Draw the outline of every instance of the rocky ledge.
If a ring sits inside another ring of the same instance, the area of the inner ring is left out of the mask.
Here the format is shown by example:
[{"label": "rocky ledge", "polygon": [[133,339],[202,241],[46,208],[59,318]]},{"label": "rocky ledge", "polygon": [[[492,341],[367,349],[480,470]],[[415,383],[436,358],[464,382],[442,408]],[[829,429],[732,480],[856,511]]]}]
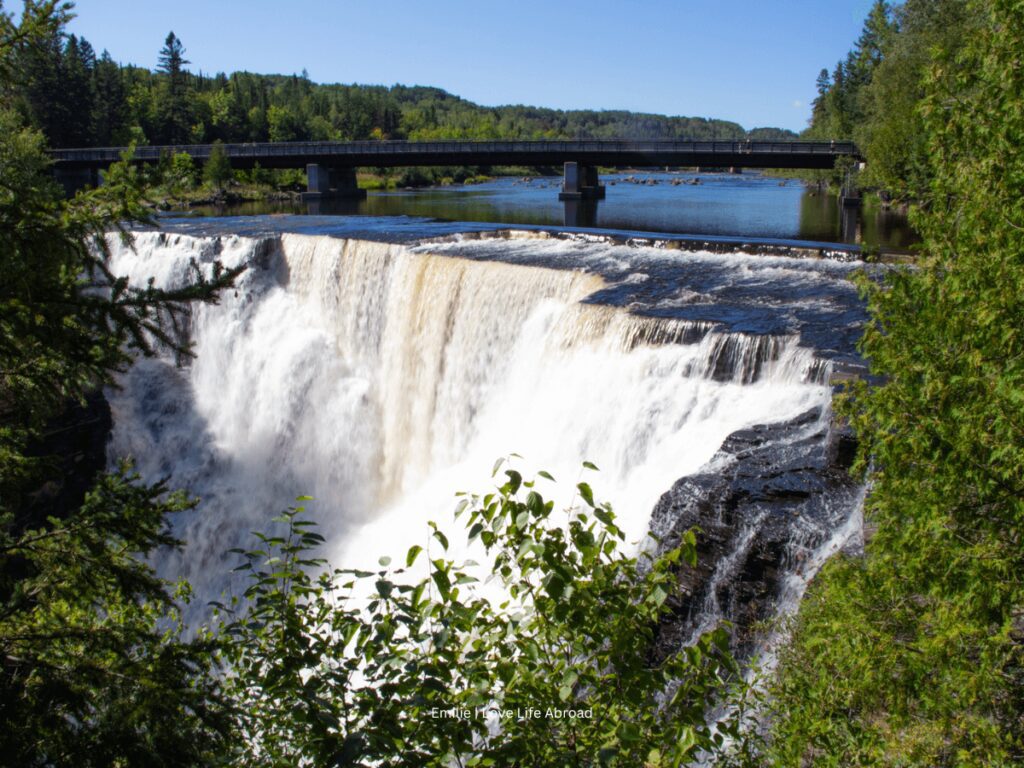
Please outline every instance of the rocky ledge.
[{"label": "rocky ledge", "polygon": [[677,544],[684,531],[697,528],[698,563],[695,568],[681,567],[678,576],[681,589],[671,604],[671,613],[661,625],[657,644],[658,654],[675,651],[698,633],[725,621],[730,622],[735,652],[743,658],[754,649],[759,624],[776,616],[789,576],[807,577],[802,566],[848,517],[859,496],[859,486],[848,473],[856,448],[852,433],[833,422],[830,415],[815,409],[785,423],[757,426],[730,434],[704,473],[682,478],[661,498],[652,515],[651,529],[666,548]]}]

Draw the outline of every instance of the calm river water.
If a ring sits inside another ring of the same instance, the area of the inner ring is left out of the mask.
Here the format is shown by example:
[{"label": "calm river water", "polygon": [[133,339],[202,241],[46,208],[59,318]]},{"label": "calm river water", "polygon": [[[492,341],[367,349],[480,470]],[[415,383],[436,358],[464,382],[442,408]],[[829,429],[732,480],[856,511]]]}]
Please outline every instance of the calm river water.
[{"label": "calm river water", "polygon": [[740,174],[638,171],[601,176],[607,190],[606,199],[596,202],[559,202],[558,195],[561,177],[503,178],[477,185],[370,192],[366,200],[279,204],[246,204],[221,210],[197,209],[199,215],[229,214],[308,213],[325,215],[409,216],[448,221],[481,222],[549,227],[578,227],[687,235],[855,243],[895,250],[906,250],[918,239],[904,216],[868,200],[860,210],[847,209],[845,223],[836,197],[807,187],[797,180],[773,178],[751,170]]}]

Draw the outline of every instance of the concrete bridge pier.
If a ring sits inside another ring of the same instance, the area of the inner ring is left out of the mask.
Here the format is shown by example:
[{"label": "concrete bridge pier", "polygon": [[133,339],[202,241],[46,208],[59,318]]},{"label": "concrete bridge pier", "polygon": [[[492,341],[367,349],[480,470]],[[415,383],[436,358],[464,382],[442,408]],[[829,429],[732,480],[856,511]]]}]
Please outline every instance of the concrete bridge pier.
[{"label": "concrete bridge pier", "polygon": [[564,162],[564,171],[563,184],[559,196],[559,200],[604,199],[606,188],[600,184],[596,167],[583,165],[576,162]]},{"label": "concrete bridge pier", "polygon": [[306,210],[309,215],[349,215],[358,214],[361,200],[357,198],[324,198],[318,197],[305,200]]},{"label": "concrete bridge pier", "polygon": [[351,167],[341,167],[337,168],[324,166],[316,163],[306,165],[307,179],[307,190],[302,196],[304,200],[339,199],[361,199],[366,197],[366,191],[358,188],[356,177],[356,169]]},{"label": "concrete bridge pier", "polygon": [[862,242],[863,231],[862,230],[862,218],[858,199],[857,204],[840,203],[840,238],[843,242],[856,243]]},{"label": "concrete bridge pier", "polygon": [[594,199],[564,199],[563,225],[569,227],[575,227],[592,228],[597,226],[597,215],[598,201]]},{"label": "concrete bridge pier", "polygon": [[841,188],[839,199],[840,229],[841,239],[845,242],[852,242],[859,243],[862,239],[862,218],[860,214],[863,201],[859,191],[848,179],[846,184]]}]

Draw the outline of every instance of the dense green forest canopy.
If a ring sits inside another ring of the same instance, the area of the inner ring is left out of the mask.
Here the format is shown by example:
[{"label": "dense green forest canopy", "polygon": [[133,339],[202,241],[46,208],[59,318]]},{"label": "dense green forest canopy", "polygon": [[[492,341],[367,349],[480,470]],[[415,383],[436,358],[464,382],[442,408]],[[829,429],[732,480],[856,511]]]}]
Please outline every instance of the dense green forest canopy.
[{"label": "dense green forest canopy", "polygon": [[315,84],[305,75],[281,75],[238,72],[210,76],[189,71],[183,43],[172,31],[167,37],[155,70],[116,63],[106,50],[98,56],[88,41],[55,28],[43,45],[22,52],[15,104],[31,125],[44,133],[52,147],[122,146],[134,141],[138,144],[395,139],[537,139],[606,138],[723,140],[796,138],[793,132],[775,128],[758,128],[748,131],[735,122],[697,117],[676,117],[620,111],[566,111],[518,105],[483,107],[437,88],[399,85],[394,86]]},{"label": "dense green forest canopy", "polygon": [[924,238],[915,270],[895,270],[883,284],[862,281],[871,317],[860,347],[880,385],[856,384],[841,399],[840,409],[856,427],[869,488],[865,504],[864,556],[834,558],[819,574],[805,598],[772,691],[774,718],[767,763],[788,766],[1020,766],[1024,762],[1024,276],[1024,4],[1018,0],[909,0],[898,8],[876,2],[855,50],[832,73],[823,72],[812,131],[840,125],[866,147],[875,181],[914,200],[911,219]]},{"label": "dense green forest canopy", "polygon": [[[955,57],[981,19],[964,0],[909,0],[899,4],[876,0],[865,21],[862,33],[849,53],[831,68],[822,68],[816,82],[817,90],[809,126],[800,136],[809,139],[854,139],[868,160],[859,181],[862,186],[879,190],[886,196],[899,200],[923,200],[928,194],[934,166],[929,156],[928,132],[920,106],[926,95],[928,78],[936,52]],[[837,174],[817,175],[836,181],[846,168],[839,168]]]}]

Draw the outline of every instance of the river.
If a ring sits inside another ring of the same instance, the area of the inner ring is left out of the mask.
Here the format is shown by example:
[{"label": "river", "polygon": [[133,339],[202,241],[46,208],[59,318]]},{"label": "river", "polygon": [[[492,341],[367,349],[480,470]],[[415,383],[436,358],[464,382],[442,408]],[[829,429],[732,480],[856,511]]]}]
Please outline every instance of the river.
[{"label": "river", "polygon": [[365,200],[306,203],[250,203],[218,209],[201,207],[192,213],[203,216],[270,214],[277,213],[379,216],[407,216],[453,222],[480,222],[526,226],[597,229],[729,238],[848,243],[895,251],[907,250],[918,240],[904,215],[868,197],[860,210],[849,210],[845,227],[837,197],[807,186],[797,180],[780,178],[749,170],[740,174],[679,172],[671,173],[644,170],[602,175],[608,196],[600,202],[559,202],[560,177],[503,177],[481,184],[370,192]]}]

